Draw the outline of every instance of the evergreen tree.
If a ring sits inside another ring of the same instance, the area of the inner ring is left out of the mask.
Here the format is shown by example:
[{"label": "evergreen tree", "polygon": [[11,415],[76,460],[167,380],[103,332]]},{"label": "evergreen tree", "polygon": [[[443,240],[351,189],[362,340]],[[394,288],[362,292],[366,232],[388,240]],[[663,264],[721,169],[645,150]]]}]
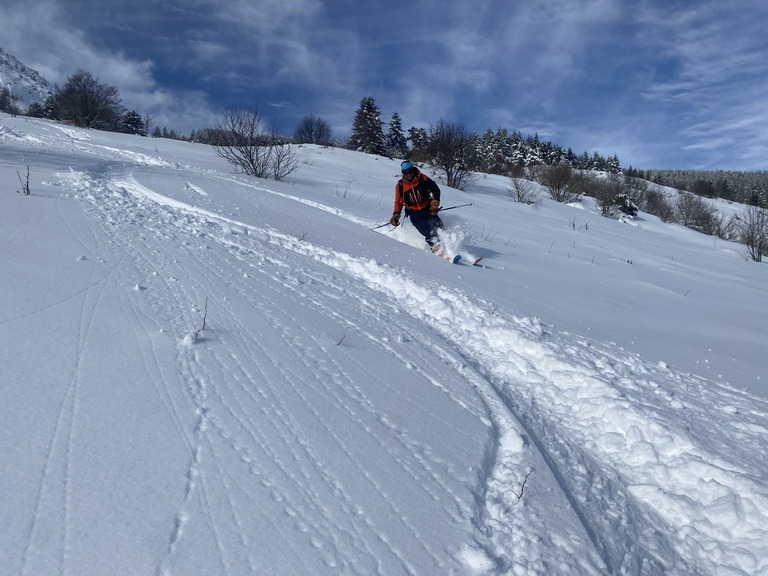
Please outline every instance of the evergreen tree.
[{"label": "evergreen tree", "polygon": [[37,102],[33,102],[28,106],[27,115],[35,118],[44,118],[44,110],[43,105]]},{"label": "evergreen tree", "polygon": [[603,171],[607,168],[604,160],[596,150],[593,155],[590,167],[592,170],[599,171]]},{"label": "evergreen tree", "polygon": [[411,146],[415,149],[419,148],[423,148],[427,141],[428,137],[426,130],[422,128],[411,127],[408,131],[408,135],[407,140],[411,142]]},{"label": "evergreen tree", "polygon": [[54,120],[59,120],[59,114],[56,99],[54,96],[48,96],[43,104],[43,117],[47,119]]},{"label": "evergreen tree", "polygon": [[486,173],[493,173],[493,169],[496,155],[496,148],[495,135],[489,126],[486,131],[478,141],[478,148],[476,152],[478,160],[479,170]]},{"label": "evergreen tree", "polygon": [[7,112],[10,105],[10,91],[8,87],[4,87],[0,92],[0,112]]},{"label": "evergreen tree", "polygon": [[21,109],[19,105],[20,99],[12,93],[8,87],[4,87],[0,93],[0,111],[8,113],[15,116],[21,113]]},{"label": "evergreen tree", "polygon": [[409,153],[406,136],[403,131],[401,118],[396,110],[393,114],[389,124],[389,129],[386,135],[386,143],[388,156],[394,158],[402,159],[408,157]]},{"label": "evergreen tree", "polygon": [[121,132],[132,134],[146,136],[146,128],[141,115],[134,111],[128,111],[123,115],[121,125]]},{"label": "evergreen tree", "polygon": [[506,155],[511,165],[516,166],[525,166],[527,165],[525,160],[526,156],[523,139],[521,133],[516,130],[514,130],[511,136],[507,138],[505,149],[507,150]]},{"label": "evergreen tree", "polygon": [[386,140],[382,125],[382,121],[380,120],[381,112],[372,97],[364,97],[361,101],[360,106],[355,115],[348,144],[348,148],[354,150],[361,151],[369,154],[386,155]]}]

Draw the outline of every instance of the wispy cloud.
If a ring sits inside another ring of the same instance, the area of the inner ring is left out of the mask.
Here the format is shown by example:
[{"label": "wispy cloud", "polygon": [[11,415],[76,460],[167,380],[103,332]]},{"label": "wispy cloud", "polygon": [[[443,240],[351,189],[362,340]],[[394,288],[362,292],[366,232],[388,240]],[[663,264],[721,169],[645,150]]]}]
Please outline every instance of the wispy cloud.
[{"label": "wispy cloud", "polygon": [[141,112],[148,111],[182,132],[209,125],[217,110],[247,102],[264,107],[287,132],[307,113],[320,115],[339,132],[347,131],[362,96],[374,96],[386,120],[397,109],[406,125],[425,126],[443,117],[479,131],[500,126],[540,135],[572,149],[619,153],[623,163],[643,166],[712,167],[764,168],[768,150],[763,128],[768,107],[768,39],[762,28],[768,19],[768,5],[748,0],[671,3],[661,0],[532,0],[525,2],[502,0],[393,0],[387,3],[323,2],[319,0],[188,0],[172,3],[138,0],[6,0],[0,8],[4,48],[54,82],[61,83],[79,67],[118,87],[125,103]]},{"label": "wispy cloud", "polygon": [[[768,18],[768,7],[764,3],[722,2],[707,2],[678,9],[662,7],[646,10],[640,14],[648,39],[664,57],[656,70],[657,74],[642,95],[648,100],[668,107],[676,114],[672,126],[678,131],[673,136],[685,150],[696,152],[690,156],[700,159],[700,165],[710,167],[735,154],[737,163],[744,168],[767,168],[768,146],[765,129],[768,106],[768,40],[764,28]],[[743,151],[745,142],[750,142],[757,153]]]}]

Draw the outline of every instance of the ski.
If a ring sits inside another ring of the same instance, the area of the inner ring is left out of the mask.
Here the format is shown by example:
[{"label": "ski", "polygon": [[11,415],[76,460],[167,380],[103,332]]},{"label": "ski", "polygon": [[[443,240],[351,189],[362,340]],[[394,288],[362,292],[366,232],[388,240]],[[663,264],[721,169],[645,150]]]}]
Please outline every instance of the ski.
[{"label": "ski", "polygon": [[462,256],[458,254],[453,256],[443,253],[440,247],[436,247],[432,249],[433,253],[446,260],[455,264],[458,264],[462,258]]},{"label": "ski", "polygon": [[483,260],[482,256],[478,257],[470,263],[466,263],[462,262],[462,256],[458,254],[452,256],[443,252],[440,246],[432,247],[432,252],[437,255],[446,260],[455,264],[461,264],[472,265],[480,267],[485,267],[479,263]]},{"label": "ski", "polygon": [[463,257],[459,254],[452,256],[439,253],[439,249],[437,250],[433,250],[433,252],[447,261],[451,262],[455,264],[474,265],[472,266],[484,267],[480,263],[483,259],[483,257],[478,257],[473,261],[471,263],[462,261]]},{"label": "ski", "polygon": [[[470,262],[462,260],[462,255],[458,255],[453,257],[452,262],[456,264],[461,264],[475,266],[480,267],[484,267],[480,262],[484,257],[477,257],[474,261]],[[451,260],[450,258],[447,259]]]}]

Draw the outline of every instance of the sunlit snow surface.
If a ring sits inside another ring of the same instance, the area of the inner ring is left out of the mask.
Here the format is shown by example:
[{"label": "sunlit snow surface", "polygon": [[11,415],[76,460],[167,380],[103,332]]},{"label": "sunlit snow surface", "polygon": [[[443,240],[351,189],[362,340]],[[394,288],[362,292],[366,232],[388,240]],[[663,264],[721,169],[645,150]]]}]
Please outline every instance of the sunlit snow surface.
[{"label": "sunlit snow surface", "polygon": [[[465,193],[443,186],[443,207],[471,202],[475,205],[444,213],[446,249],[469,260],[482,255],[485,268],[450,264],[432,255],[410,224],[370,231],[391,215],[398,162],[337,149],[302,146],[300,169],[281,182],[239,176],[207,146],[90,131],[3,115],[0,119],[0,514],[0,560],[4,573],[21,575],[360,574],[658,574],[767,575],[768,571],[768,429],[766,265],[747,261],[741,247],[644,216],[627,224],[599,217],[591,204],[526,206],[512,202],[502,177],[480,177]],[[29,166],[31,196],[17,194]]]}]

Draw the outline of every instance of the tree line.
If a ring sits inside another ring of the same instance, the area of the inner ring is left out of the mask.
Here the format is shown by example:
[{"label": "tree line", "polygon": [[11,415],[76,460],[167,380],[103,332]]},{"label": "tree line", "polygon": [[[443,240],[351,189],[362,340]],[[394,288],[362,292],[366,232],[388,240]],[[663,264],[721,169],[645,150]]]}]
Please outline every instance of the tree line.
[{"label": "tree line", "polygon": [[[691,192],[702,197],[717,197],[736,202],[764,207],[768,206],[768,172],[746,172],[683,170],[621,169],[619,156],[604,157],[597,152],[577,154],[550,141],[542,141],[537,134],[524,136],[518,131],[499,128],[494,132],[490,127],[481,135],[462,126],[442,119],[426,128],[412,127],[405,131],[399,112],[393,112],[385,132],[382,114],[373,97],[363,97],[354,116],[351,130],[347,138],[336,139],[328,123],[312,114],[302,118],[291,137],[282,136],[284,141],[344,147],[372,154],[431,163],[441,170],[446,184],[462,189],[475,172],[508,175],[520,167],[542,165],[567,165],[576,170],[615,173],[622,171],[628,176]],[[116,87],[101,83],[87,71],[79,69],[61,87],[55,86],[53,93],[43,103],[33,102],[27,109],[27,115],[67,122],[79,127],[93,128],[156,137],[185,140],[213,145],[222,139],[219,127],[194,130],[186,137],[166,128],[152,127],[152,117],[124,107]],[[22,114],[19,101],[6,86],[0,92],[0,111],[13,114]],[[269,133],[275,134],[275,126],[269,126]]]},{"label": "tree line", "polygon": [[746,172],[717,170],[713,171],[695,170],[643,170],[630,167],[625,172],[631,176],[644,179],[665,186],[689,191],[699,196],[710,198],[720,198],[733,202],[764,207],[768,207],[768,171],[752,171]]},{"label": "tree line", "polygon": [[[768,251],[768,172],[740,172],[685,170],[641,170],[630,167],[622,171],[618,156],[604,157],[597,152],[577,154],[549,141],[541,141],[537,134],[523,138],[520,132],[489,128],[483,135],[470,131],[463,125],[441,119],[426,128],[411,127],[406,133],[399,113],[394,111],[385,132],[381,111],[372,97],[364,97],[355,113],[349,136],[341,140],[335,139],[328,123],[313,115],[304,116],[291,137],[283,136],[274,124],[265,126],[256,108],[229,111],[219,118],[215,127],[193,131],[188,138],[158,127],[150,132],[152,119],[124,106],[115,87],[101,83],[89,73],[80,69],[42,103],[31,103],[27,115],[68,122],[76,126],[148,136],[188,140],[212,145],[218,154],[246,174],[281,179],[298,168],[298,157],[293,145],[308,143],[329,146],[340,146],[370,154],[430,163],[447,186],[462,188],[469,184],[478,172],[510,176],[512,184],[508,194],[518,201],[532,203],[538,202],[537,193],[529,184],[536,181],[556,202],[575,202],[583,195],[594,197],[601,214],[610,217],[635,216],[639,210],[656,215],[664,222],[675,222],[698,231],[745,244],[752,259],[759,261]],[[744,215],[726,220],[705,198],[717,197],[749,205]],[[6,87],[0,93],[0,111],[16,114],[21,113],[18,101]],[[660,186],[675,188],[677,195],[666,194]]]},{"label": "tree line", "polygon": [[525,166],[566,164],[578,170],[596,170],[617,173],[620,169],[620,162],[617,155],[607,158],[595,152],[590,156],[587,151],[579,155],[550,141],[542,141],[537,134],[523,138],[521,132],[500,128],[494,132],[490,127],[482,136],[462,125],[441,119],[427,128],[412,127],[405,133],[400,115],[395,111],[385,132],[380,110],[373,97],[363,97],[355,114],[347,147],[354,150],[395,158],[405,158],[431,163],[441,171],[447,185],[462,189],[474,172],[508,175],[516,167]]},{"label": "tree line", "polygon": [[28,106],[27,116],[45,118],[70,123],[78,127],[89,128],[147,136],[151,120],[149,116],[142,117],[139,113],[124,106],[116,87],[102,83],[89,72],[79,69],[70,76],[61,88],[57,86],[52,94],[42,103],[34,102]]}]

